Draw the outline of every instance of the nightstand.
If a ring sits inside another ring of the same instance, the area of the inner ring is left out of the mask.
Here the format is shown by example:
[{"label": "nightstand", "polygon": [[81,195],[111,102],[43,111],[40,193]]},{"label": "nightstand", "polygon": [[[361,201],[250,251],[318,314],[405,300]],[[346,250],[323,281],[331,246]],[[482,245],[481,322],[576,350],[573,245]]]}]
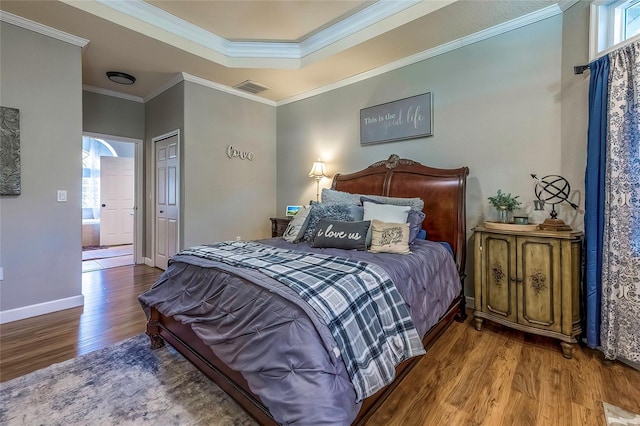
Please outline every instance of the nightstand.
[{"label": "nightstand", "polygon": [[289,223],[292,219],[292,217],[273,217],[270,218],[272,226],[272,237],[282,237]]},{"label": "nightstand", "polygon": [[559,339],[565,358],[571,358],[577,337],[582,331],[580,301],[582,232],[569,231],[513,231],[489,229],[479,226],[474,228],[475,328],[480,331],[485,319],[523,331]]}]

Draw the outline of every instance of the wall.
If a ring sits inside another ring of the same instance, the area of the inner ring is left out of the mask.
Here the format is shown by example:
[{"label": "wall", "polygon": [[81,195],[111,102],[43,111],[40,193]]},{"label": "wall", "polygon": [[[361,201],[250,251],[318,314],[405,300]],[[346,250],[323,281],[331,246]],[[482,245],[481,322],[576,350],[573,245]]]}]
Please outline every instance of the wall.
[{"label": "wall", "polygon": [[[145,105],[145,141],[144,152],[145,164],[144,177],[145,199],[145,244],[142,255],[149,259],[153,259],[152,247],[153,227],[154,223],[152,198],[154,189],[152,156],[153,148],[152,139],[178,129],[182,136],[184,129],[184,83],[179,83],[149,101]],[[180,193],[182,198],[184,192],[184,179],[181,175],[181,186]]]},{"label": "wall", "polygon": [[[276,107],[229,94],[191,82],[185,82],[185,123],[183,141],[183,183],[188,190],[182,192],[184,200],[182,214],[184,229],[183,246],[233,239],[239,236],[246,240],[271,237],[271,227],[269,218],[275,214],[276,196]],[[228,158],[226,152],[229,145],[241,150],[253,152],[255,157],[252,161],[236,158]]]},{"label": "wall", "polygon": [[[276,159],[275,155],[276,123],[275,107],[236,96],[191,82],[181,82],[148,102],[146,106],[146,118],[145,167],[147,202],[146,257],[152,259],[151,241],[153,226],[151,198],[153,188],[151,156],[152,139],[176,129],[180,130],[181,157],[180,172],[180,195],[182,207],[180,219],[181,247],[232,239],[239,236],[246,240],[270,237],[270,217],[275,214],[276,192]],[[253,153],[255,157],[253,161],[227,158],[226,152],[228,144]]]},{"label": "wall", "polygon": [[576,211],[562,204],[563,219],[577,229],[584,229],[584,184],[586,164],[588,120],[588,106],[589,72],[585,72],[581,75],[574,75],[573,66],[587,64],[589,60],[588,45],[590,10],[590,2],[580,1],[563,13],[562,77],[562,92],[561,96],[562,112],[561,145],[560,150],[562,162],[562,176],[566,177],[572,186],[571,200],[580,206],[580,210]]},{"label": "wall", "polygon": [[[82,123],[81,50],[82,48],[2,22],[0,26],[0,75],[1,105],[20,109],[22,192],[19,196],[1,196],[0,201],[0,245],[2,249],[1,261],[4,268],[4,279],[0,284],[0,323],[83,304],[81,281],[81,171]],[[68,203],[56,203],[56,192],[59,188],[67,190]]]},{"label": "wall", "polygon": [[144,139],[145,135],[145,103],[115,97],[88,91],[83,91],[82,95],[83,109],[83,131],[105,135],[118,136],[135,139]]},{"label": "wall", "polygon": [[[494,220],[495,216],[486,199],[499,189],[520,195],[528,211],[532,209],[533,181],[529,174],[563,174],[565,158],[577,155],[580,159],[571,168],[572,186],[580,191],[584,181],[575,177],[584,151],[582,141],[572,135],[573,129],[585,122],[563,124],[561,99],[581,106],[583,88],[563,93],[563,54],[576,46],[563,46],[563,17],[559,15],[539,22],[373,78],[304,100],[279,107],[277,116],[278,144],[277,208],[280,212],[286,204],[301,204],[315,198],[315,182],[307,176],[313,161],[319,157],[326,161],[329,174],[357,171],[394,153],[437,167],[470,167],[467,195],[468,254],[467,273],[472,273],[471,228],[485,220]],[[361,147],[359,143],[359,109],[431,91],[434,99],[433,137]],[[465,282],[466,295],[473,295],[473,276]],[[577,49],[583,49],[588,38],[576,41]],[[540,221],[546,217],[547,213],[533,215],[533,219]],[[323,187],[330,187],[330,179],[321,181]]]}]

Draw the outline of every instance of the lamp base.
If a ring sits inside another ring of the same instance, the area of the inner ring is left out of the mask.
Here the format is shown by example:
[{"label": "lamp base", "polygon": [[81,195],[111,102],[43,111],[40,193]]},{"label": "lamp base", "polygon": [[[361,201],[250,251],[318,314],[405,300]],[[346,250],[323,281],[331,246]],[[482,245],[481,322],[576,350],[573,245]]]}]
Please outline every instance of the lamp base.
[{"label": "lamp base", "polygon": [[554,231],[570,231],[573,229],[568,225],[561,219],[557,219],[547,218],[543,223],[539,225],[539,228],[543,230]]}]

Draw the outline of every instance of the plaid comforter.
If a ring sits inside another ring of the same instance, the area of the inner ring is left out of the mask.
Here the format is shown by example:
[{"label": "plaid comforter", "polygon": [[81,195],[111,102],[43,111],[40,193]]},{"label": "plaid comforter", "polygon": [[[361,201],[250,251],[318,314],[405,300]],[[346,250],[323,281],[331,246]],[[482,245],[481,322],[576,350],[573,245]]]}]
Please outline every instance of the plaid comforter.
[{"label": "plaid comforter", "polygon": [[366,398],[393,381],[395,377],[395,366],[405,359],[425,353],[421,340],[415,329],[407,307],[395,286],[383,269],[377,265],[338,257],[276,248],[259,243],[238,241],[191,247],[178,253],[221,262],[232,266],[254,269],[284,284],[296,292],[316,310],[328,327],[335,340],[357,394],[357,401]]}]

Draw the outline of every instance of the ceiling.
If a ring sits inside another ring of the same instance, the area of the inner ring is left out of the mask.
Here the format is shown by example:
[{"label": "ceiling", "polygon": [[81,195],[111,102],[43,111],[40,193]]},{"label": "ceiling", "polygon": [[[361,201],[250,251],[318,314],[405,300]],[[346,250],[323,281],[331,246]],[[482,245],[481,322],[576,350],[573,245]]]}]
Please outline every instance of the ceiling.
[{"label": "ceiling", "polygon": [[[444,46],[450,47],[475,34],[491,34],[491,29],[498,27],[505,31],[524,18],[552,16],[575,2],[567,0],[392,0],[367,1],[353,0],[208,1],[167,0],[1,0],[2,21],[25,26],[22,18],[89,41],[82,49],[83,83],[85,88],[143,101],[156,95],[180,78],[188,77],[233,91],[232,87],[249,80],[269,88],[255,95],[274,104],[290,101],[375,71],[420,55],[427,51],[434,55]],[[136,77],[135,85],[125,86],[110,82],[104,73],[111,70],[126,72]]]}]

